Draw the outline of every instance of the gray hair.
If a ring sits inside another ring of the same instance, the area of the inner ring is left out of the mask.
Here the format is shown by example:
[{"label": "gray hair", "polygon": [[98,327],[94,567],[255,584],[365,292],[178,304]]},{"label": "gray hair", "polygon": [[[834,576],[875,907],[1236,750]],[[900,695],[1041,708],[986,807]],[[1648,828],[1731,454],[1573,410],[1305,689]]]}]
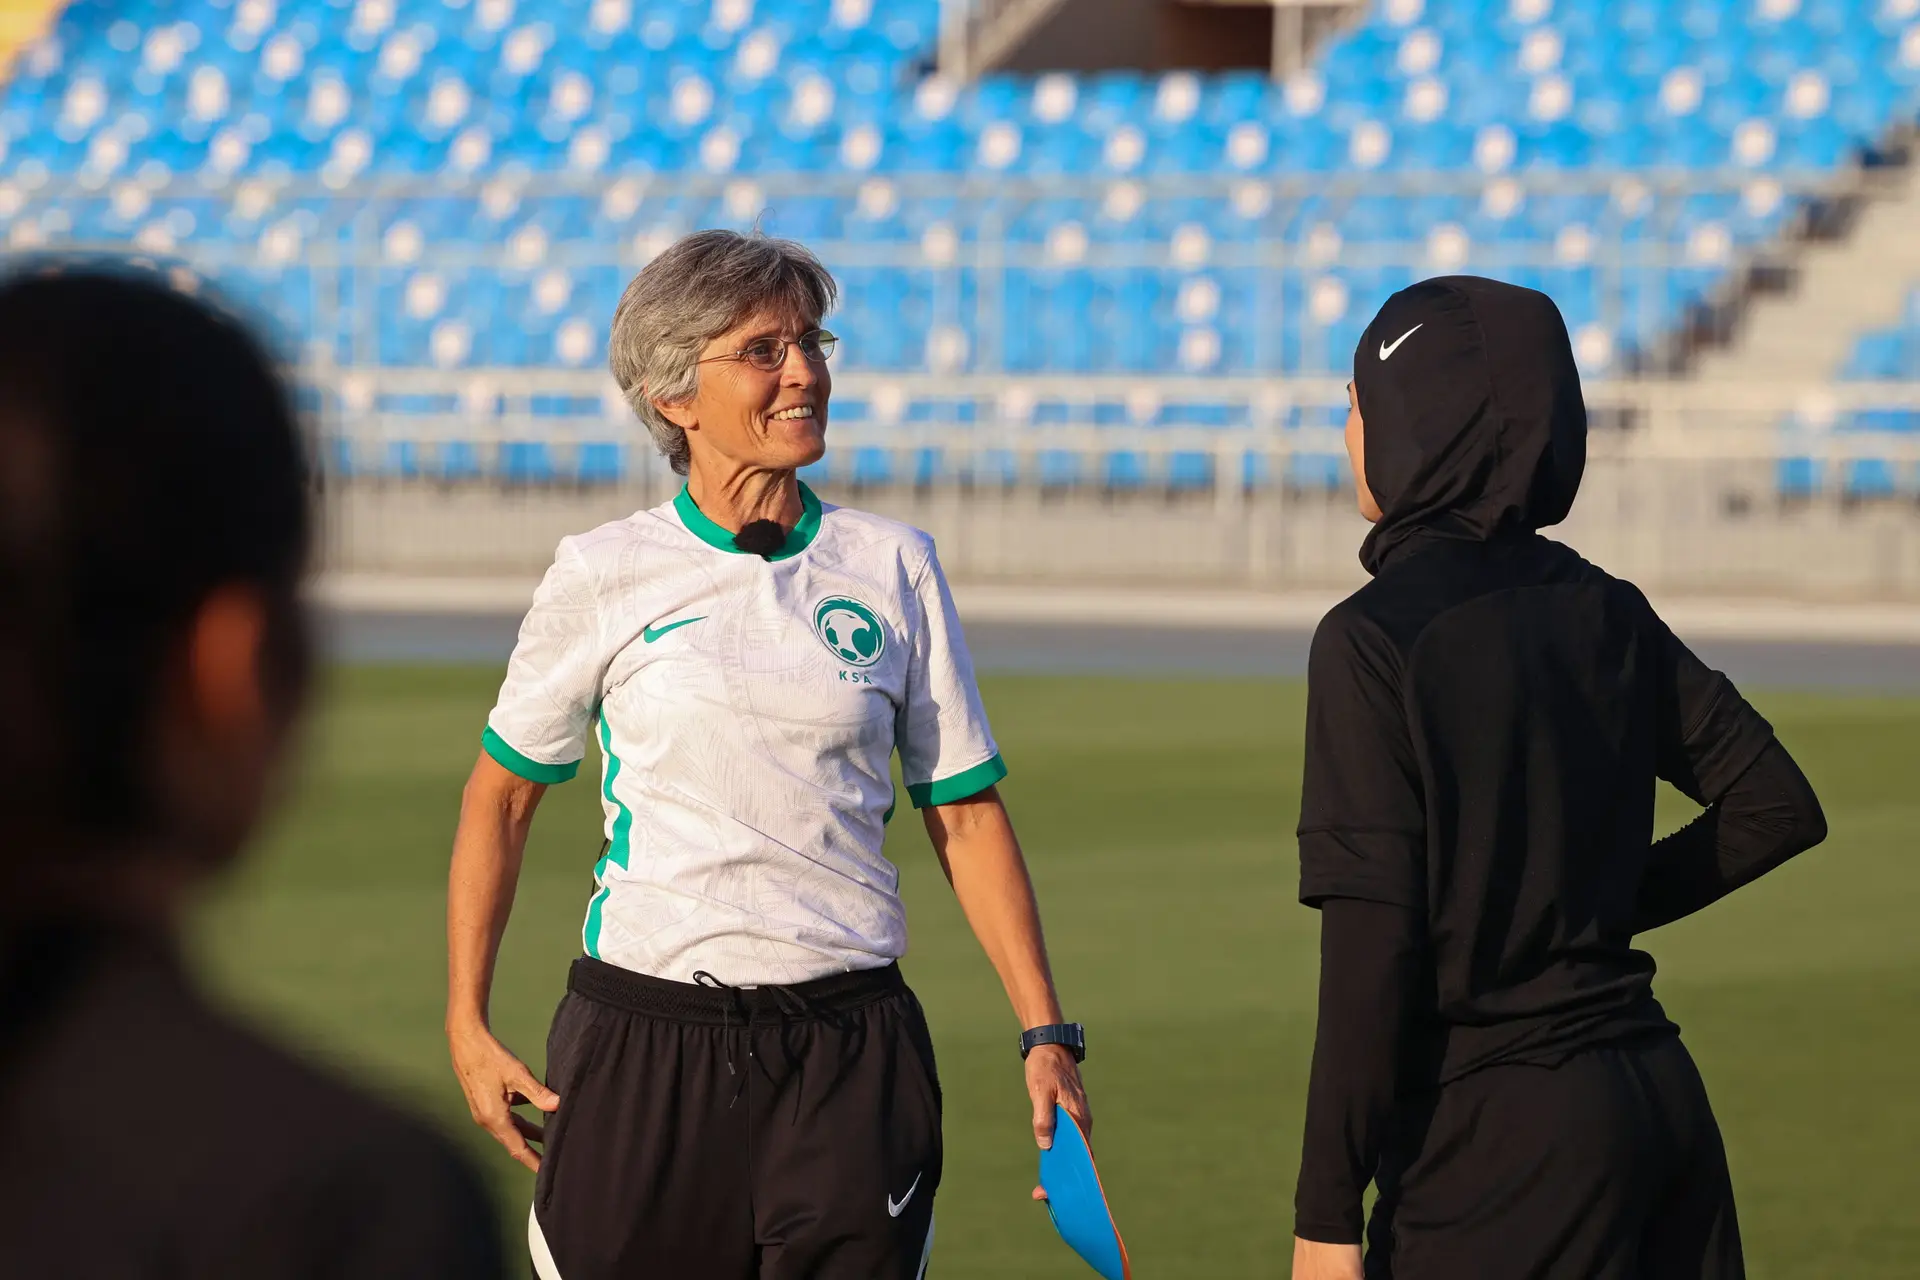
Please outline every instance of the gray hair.
[{"label": "gray hair", "polygon": [[823,318],[837,302],[838,286],[813,252],[794,241],[727,230],[704,230],[682,237],[642,269],[627,286],[612,318],[608,365],[622,393],[676,473],[687,474],[690,454],[685,432],[661,413],[654,402],[685,403],[698,392],[698,357],[708,342],[759,312],[788,311],[807,318]]}]

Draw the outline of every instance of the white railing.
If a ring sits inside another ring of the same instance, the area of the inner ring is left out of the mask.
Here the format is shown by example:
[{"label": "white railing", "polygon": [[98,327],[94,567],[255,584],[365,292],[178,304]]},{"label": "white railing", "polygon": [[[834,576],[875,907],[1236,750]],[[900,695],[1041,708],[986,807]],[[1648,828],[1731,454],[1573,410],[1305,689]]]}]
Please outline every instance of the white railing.
[{"label": "white railing", "polygon": [[[910,453],[899,457],[892,483],[864,486],[831,477],[819,486],[827,497],[904,520],[935,535],[948,571],[959,579],[1240,587],[1264,590],[1348,586],[1362,577],[1354,554],[1366,530],[1336,472],[1318,470],[1300,483],[1241,484],[1249,441],[1168,432],[1100,434],[1036,431],[1027,435],[1016,475],[991,466],[969,483],[960,478],[969,464],[989,461],[978,439],[952,432],[941,445],[955,451],[953,480],[915,484]],[[1670,456],[1637,442],[1596,433],[1582,493],[1569,520],[1553,532],[1596,562],[1659,593],[1920,601],[1920,513],[1912,493],[1847,499],[1783,492],[1779,441],[1749,438],[1707,456],[1684,440]],[[535,577],[549,564],[557,540],[668,499],[680,482],[635,441],[636,464],[618,486],[532,485],[386,480],[330,486],[324,566],[334,572],[409,577]],[[1121,444],[1154,453],[1145,484],[1117,486],[1099,484],[1097,465]],[[1338,455],[1339,434],[1323,429],[1276,441],[1263,455],[1274,468],[1297,455],[1321,462]],[[1172,464],[1181,449],[1217,448],[1211,466],[1175,485],[1154,468]],[[1047,484],[1044,453],[1080,459],[1087,484]],[[830,429],[834,453],[888,440]],[[1897,465],[1908,478],[1920,467],[1920,449],[1899,441]]]},{"label": "white railing", "polygon": [[[1167,452],[1340,452],[1337,431],[1346,403],[1345,378],[890,375],[863,373],[837,376],[834,395],[841,415],[830,427],[835,450],[862,447],[904,450],[939,446],[960,453],[992,448]],[[1670,379],[1588,380],[1584,394],[1595,424],[1590,448],[1643,458],[1693,459],[1766,455],[1831,459],[1920,457],[1920,433],[1848,429],[1853,414],[1866,410],[1910,410],[1920,415],[1920,382],[1736,383]],[[323,432],[357,440],[643,440],[638,427],[605,372],[496,369],[457,373],[431,369],[365,368],[309,373]],[[1184,425],[1167,419],[1193,408],[1223,410],[1232,427]],[[536,408],[536,402],[565,399],[581,406],[571,414]],[[433,398],[449,406],[438,413],[416,407]]]},{"label": "white railing", "polygon": [[[935,533],[951,571],[967,578],[1291,588],[1341,586],[1358,580],[1353,552],[1363,534],[1347,492],[1339,381],[1338,380],[843,378],[835,387],[841,413],[863,403],[865,420],[830,419],[825,473],[811,478],[831,497],[898,517]],[[1588,475],[1573,517],[1557,534],[1606,567],[1664,592],[1920,600],[1920,434],[1822,429],[1858,407],[1920,409],[1920,384],[1742,385],[1639,381],[1591,383]],[[532,413],[533,397],[575,392],[590,400],[592,380],[507,376],[487,389],[496,414],[390,415],[377,408],[385,395],[452,394],[443,374],[394,370],[353,389],[358,411],[329,395],[330,425],[374,460],[391,439],[420,441],[413,479],[389,474],[332,484],[328,566],[344,572],[411,575],[535,575],[560,537],[664,500],[679,484],[626,412],[610,400],[572,420]],[[1227,406],[1246,420],[1240,427],[1092,425],[1087,411],[1095,405],[1130,406],[1142,418],[1171,404]],[[616,482],[580,483],[583,445],[611,440],[625,447],[627,464]],[[510,441],[543,440],[552,478],[514,477],[500,464]],[[436,479],[437,450],[456,440],[478,445],[479,479]],[[1036,406],[1070,405],[1083,421],[1035,424]]]}]

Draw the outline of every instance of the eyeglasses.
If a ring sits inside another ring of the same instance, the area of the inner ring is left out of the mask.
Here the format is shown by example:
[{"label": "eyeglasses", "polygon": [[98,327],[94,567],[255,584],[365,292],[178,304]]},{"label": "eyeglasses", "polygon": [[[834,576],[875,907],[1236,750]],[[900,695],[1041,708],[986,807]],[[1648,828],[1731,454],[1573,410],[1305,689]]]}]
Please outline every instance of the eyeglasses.
[{"label": "eyeglasses", "polygon": [[736,358],[763,372],[775,372],[784,366],[789,345],[796,345],[807,360],[815,364],[824,364],[835,352],[839,339],[829,331],[817,329],[803,334],[791,344],[782,339],[766,337],[756,339],[740,350],[700,360],[695,363],[706,363]]}]

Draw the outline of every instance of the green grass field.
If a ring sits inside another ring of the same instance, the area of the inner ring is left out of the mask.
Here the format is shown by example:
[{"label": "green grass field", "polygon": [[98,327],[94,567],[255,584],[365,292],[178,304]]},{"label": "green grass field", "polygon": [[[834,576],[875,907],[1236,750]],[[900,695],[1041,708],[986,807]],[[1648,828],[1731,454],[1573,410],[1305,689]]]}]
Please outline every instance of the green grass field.
[{"label": "green grass field", "polygon": [[[1022,677],[986,680],[986,700],[1013,773],[1004,789],[1034,869],[1067,1011],[1090,1026],[1089,1081],[1105,1180],[1141,1277],[1253,1277],[1285,1274],[1298,1134],[1314,1014],[1316,917],[1293,901],[1303,686],[1285,682]],[[1731,1149],[1753,1277],[1911,1277],[1920,1263],[1920,1109],[1914,1060],[1920,1049],[1919,701],[1790,696],[1756,698],[1806,767],[1829,810],[1831,841],[1720,907],[1650,937],[1663,969],[1657,989],[1702,1063]],[[495,1176],[511,1232],[524,1220],[528,1180],[468,1124],[441,1042],[443,870],[459,794],[498,675],[492,669],[356,668],[334,674],[308,747],[305,779],[259,856],[204,915],[199,934],[209,968],[240,1001],[357,1076],[412,1101],[463,1134]],[[1027,1197],[1034,1164],[1011,1016],[911,816],[892,829],[915,939],[904,967],[931,1015],[946,1089],[947,1172],[939,1203],[937,1277],[1084,1276]],[[595,786],[579,781],[550,792],[536,828],[493,1003],[498,1034],[538,1068],[545,1028],[573,955],[599,837]]]}]

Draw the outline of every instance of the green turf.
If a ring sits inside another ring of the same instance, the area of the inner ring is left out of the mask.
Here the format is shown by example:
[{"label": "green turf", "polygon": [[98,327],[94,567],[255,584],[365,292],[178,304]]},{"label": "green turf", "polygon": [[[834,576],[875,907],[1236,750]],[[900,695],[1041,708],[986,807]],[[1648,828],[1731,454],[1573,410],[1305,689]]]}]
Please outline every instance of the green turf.
[{"label": "green turf", "polygon": [[[1030,856],[1066,1007],[1091,1028],[1088,1075],[1106,1184],[1142,1277],[1284,1275],[1300,1114],[1313,1019],[1316,917],[1292,901],[1303,688],[1288,682],[1030,678],[988,679],[984,693],[1014,774],[1004,790]],[[1651,936],[1663,970],[1658,987],[1705,1069],[1732,1152],[1754,1277],[1909,1277],[1920,1254],[1914,1054],[1920,1042],[1920,882],[1912,834],[1920,828],[1920,702],[1792,696],[1760,699],[1828,803],[1831,842],[1713,911]],[[334,676],[308,750],[306,781],[258,858],[207,913],[199,932],[210,966],[230,990],[302,1041],[471,1135],[440,1041],[443,871],[458,795],[498,673],[478,669],[353,669]],[[938,1277],[1081,1276],[1027,1196],[1034,1165],[1011,1017],[911,816],[891,836],[911,913],[913,948],[905,965],[933,1020],[946,1092],[948,1163],[939,1203]],[[538,1068],[544,1029],[573,953],[599,838],[595,788],[579,781],[551,792],[537,824],[494,999],[496,1030]],[[527,1189],[519,1168],[476,1140],[475,1150],[495,1173],[512,1230],[523,1220]]]}]

